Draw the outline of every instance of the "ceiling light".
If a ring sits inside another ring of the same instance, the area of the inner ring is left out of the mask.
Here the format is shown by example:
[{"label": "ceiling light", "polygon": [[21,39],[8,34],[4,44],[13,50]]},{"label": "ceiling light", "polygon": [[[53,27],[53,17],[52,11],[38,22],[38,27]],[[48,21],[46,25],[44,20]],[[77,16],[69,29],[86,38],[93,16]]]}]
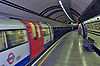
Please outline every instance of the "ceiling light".
[{"label": "ceiling light", "polygon": [[66,11],[64,7],[63,6],[62,2],[59,0],[59,4],[60,4],[63,10],[69,19],[74,22],[69,16]]}]

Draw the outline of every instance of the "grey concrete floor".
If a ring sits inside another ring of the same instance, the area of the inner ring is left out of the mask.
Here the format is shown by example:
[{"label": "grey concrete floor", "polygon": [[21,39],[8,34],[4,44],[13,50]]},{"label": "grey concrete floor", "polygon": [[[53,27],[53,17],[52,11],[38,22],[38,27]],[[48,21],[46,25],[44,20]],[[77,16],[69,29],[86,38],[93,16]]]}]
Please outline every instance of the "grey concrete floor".
[{"label": "grey concrete floor", "polygon": [[81,36],[79,34],[78,36],[77,30],[75,31],[73,31],[68,34],[58,45],[47,58],[42,64],[41,66],[100,66],[100,56],[99,56],[94,52],[89,52],[83,51],[82,46],[83,45],[82,40],[83,40]]}]

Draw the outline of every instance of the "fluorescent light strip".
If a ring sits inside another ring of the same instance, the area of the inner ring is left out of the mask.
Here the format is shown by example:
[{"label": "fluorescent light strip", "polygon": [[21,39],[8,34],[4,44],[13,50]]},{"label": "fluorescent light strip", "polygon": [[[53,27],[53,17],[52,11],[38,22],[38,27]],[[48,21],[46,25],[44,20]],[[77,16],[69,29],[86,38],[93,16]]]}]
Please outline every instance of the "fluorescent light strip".
[{"label": "fluorescent light strip", "polygon": [[61,1],[59,0],[59,2],[63,10],[69,19],[74,22],[69,16],[63,6]]}]

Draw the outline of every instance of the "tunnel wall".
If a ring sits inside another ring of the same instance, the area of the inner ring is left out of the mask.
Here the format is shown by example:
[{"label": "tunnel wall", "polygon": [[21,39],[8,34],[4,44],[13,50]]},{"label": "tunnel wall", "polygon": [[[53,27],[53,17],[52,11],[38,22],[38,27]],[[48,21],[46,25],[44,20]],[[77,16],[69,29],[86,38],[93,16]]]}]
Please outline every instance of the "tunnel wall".
[{"label": "tunnel wall", "polygon": [[54,32],[54,36],[55,42],[57,40],[64,35],[69,32],[73,30],[74,30],[75,30],[79,27],[73,27],[73,28],[72,30],[72,27],[53,27]]},{"label": "tunnel wall", "polygon": [[87,25],[87,33],[88,31],[87,39],[90,39],[93,43],[94,41],[94,47],[93,47],[97,53],[98,54],[100,55],[100,19],[99,21],[95,21],[90,23],[85,24]]}]

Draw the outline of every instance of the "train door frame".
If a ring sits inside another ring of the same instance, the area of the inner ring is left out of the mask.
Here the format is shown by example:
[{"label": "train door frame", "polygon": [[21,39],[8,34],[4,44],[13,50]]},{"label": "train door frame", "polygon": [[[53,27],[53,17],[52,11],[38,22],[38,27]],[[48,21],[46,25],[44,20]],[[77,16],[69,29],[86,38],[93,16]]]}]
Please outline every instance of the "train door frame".
[{"label": "train door frame", "polygon": [[[28,32],[28,34],[30,42],[30,52],[31,56],[30,54],[32,60],[38,53],[39,55],[38,46],[37,48],[35,47],[38,43],[38,41],[36,40],[34,40],[34,35],[32,39],[31,36],[32,38],[32,26],[28,23],[31,23],[31,21],[22,19],[20,20],[23,21],[25,24],[27,28]],[[35,45],[35,46],[34,47],[34,45]],[[36,49],[37,49],[37,50],[36,51]]]},{"label": "train door frame", "polygon": [[[31,22],[28,22],[29,24],[31,24],[31,27],[32,27],[32,33],[34,30],[35,29],[35,34],[36,34],[36,37],[34,37],[34,41],[35,43],[34,43],[34,52],[35,52],[35,56],[39,54],[39,50],[38,50],[38,41],[40,41],[37,39],[37,36],[38,36],[37,31],[36,31],[36,25]],[[33,35],[34,35],[34,32]],[[33,29],[33,28],[35,28]],[[34,26],[34,27],[33,26]]]},{"label": "train door frame", "polygon": [[[44,40],[42,31],[42,27],[41,24],[37,23],[39,22],[34,21],[32,22],[36,25],[37,29],[39,27],[40,32],[41,36],[40,38],[38,34],[38,38],[39,44],[39,48],[40,52],[39,50],[40,53],[44,48]],[[38,31],[37,32],[39,35]]]}]

